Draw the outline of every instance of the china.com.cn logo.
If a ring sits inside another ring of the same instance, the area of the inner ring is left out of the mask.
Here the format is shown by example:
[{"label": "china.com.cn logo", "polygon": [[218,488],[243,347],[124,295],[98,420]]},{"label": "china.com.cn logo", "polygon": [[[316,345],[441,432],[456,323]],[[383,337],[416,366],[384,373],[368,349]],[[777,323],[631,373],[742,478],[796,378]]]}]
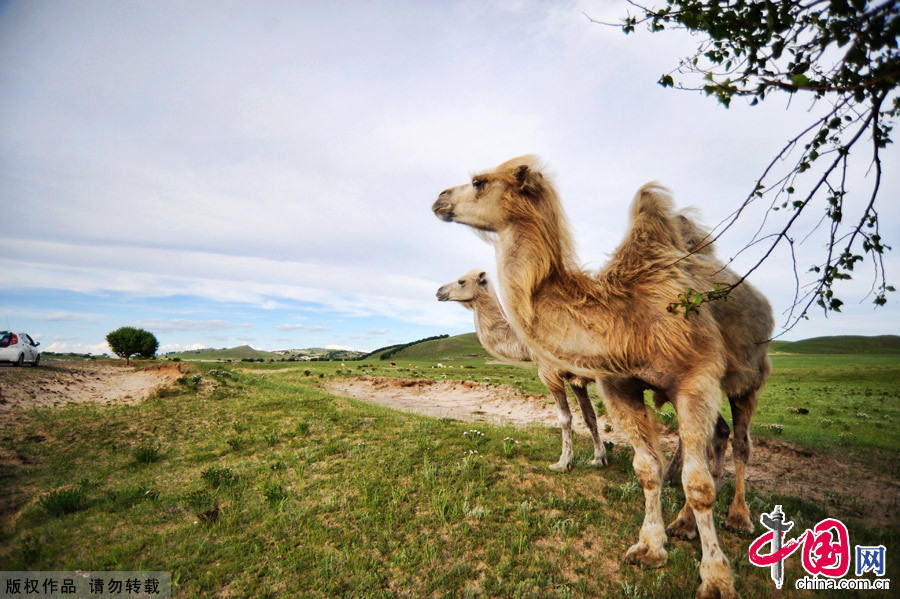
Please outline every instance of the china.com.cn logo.
[{"label": "china.com.cn logo", "polygon": [[[890,579],[842,579],[849,573],[851,562],[851,547],[846,526],[838,519],[826,518],[794,539],[786,540],[784,535],[793,528],[794,523],[786,520],[779,504],[770,514],[761,514],[760,521],[768,531],[751,543],[749,550],[749,560],[755,566],[771,568],[771,576],[777,588],[781,590],[784,579],[784,560],[798,550],[801,550],[802,564],[809,575],[796,581],[797,589],[890,589]],[[868,572],[880,577],[885,575],[885,547],[856,545],[854,554],[855,562],[855,574],[858,577]],[[768,545],[770,551],[764,554],[761,550]]]}]

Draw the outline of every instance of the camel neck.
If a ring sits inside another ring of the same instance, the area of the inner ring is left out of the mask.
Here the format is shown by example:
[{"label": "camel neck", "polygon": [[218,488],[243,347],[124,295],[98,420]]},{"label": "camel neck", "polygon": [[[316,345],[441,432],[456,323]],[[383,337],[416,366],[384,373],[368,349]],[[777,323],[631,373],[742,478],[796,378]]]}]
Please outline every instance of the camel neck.
[{"label": "camel neck", "polygon": [[534,319],[533,299],[536,292],[547,285],[553,277],[564,276],[568,271],[558,244],[547,246],[542,239],[526,228],[516,227],[498,234],[495,247],[497,258],[501,292],[505,303],[514,314],[509,314],[526,332],[530,330]]},{"label": "camel neck", "polygon": [[492,289],[488,288],[487,292],[481,293],[471,305],[474,312],[474,316],[476,332],[482,344],[489,353],[498,357],[519,361],[531,361],[531,355],[528,349],[515,333],[507,320],[499,301]]}]

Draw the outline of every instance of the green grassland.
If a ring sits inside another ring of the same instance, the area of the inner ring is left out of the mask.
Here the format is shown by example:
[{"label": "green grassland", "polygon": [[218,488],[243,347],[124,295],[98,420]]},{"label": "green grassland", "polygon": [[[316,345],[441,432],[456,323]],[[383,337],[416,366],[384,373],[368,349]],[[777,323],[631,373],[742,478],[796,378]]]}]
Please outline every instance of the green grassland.
[{"label": "green grassland", "polygon": [[779,341],[773,341],[771,345],[771,351],[778,353],[811,354],[900,354],[900,336],[894,335],[883,335],[881,336],[833,336],[813,338],[795,342]]},{"label": "green grassland", "polygon": [[488,357],[487,353],[481,346],[475,333],[470,333],[446,338],[427,341],[413,345],[400,351],[393,356],[394,361],[421,359],[431,360],[456,359],[456,360]]},{"label": "green grassland", "polygon": [[[187,379],[134,406],[81,405],[24,412],[14,427],[0,431],[0,517],[0,563],[5,570],[170,570],[178,597],[577,597],[690,598],[699,582],[700,542],[670,539],[668,564],[659,570],[644,570],[621,562],[625,550],[636,539],[643,515],[643,494],[632,473],[629,447],[613,447],[609,467],[592,470],[590,441],[576,437],[576,470],[559,475],[545,468],[559,453],[559,431],[552,428],[479,425],[483,441],[464,434],[472,424],[413,415],[329,394],[323,387],[330,378],[363,375],[471,379],[534,393],[543,390],[533,368],[491,364],[476,354],[471,337],[434,340],[435,347],[395,356],[396,368],[386,361],[253,364],[190,364]],[[774,355],[774,372],[761,400],[757,423],[783,425],[780,437],[822,452],[855,452],[894,464],[898,457],[900,362],[894,355]],[[789,559],[784,590],[776,591],[766,570],[749,565],[746,551],[753,538],[725,531],[722,523],[733,489],[726,483],[716,507],[716,524],[742,597],[854,597],[851,591],[809,593],[793,590],[793,581],[803,574],[798,559]],[[764,495],[751,485],[748,496],[753,519],[779,502],[801,530],[832,514],[800,498]],[[888,578],[900,562],[900,530],[895,526],[875,531],[848,517],[851,543],[888,546]],[[665,521],[673,520],[684,498],[678,485],[663,488]],[[770,428],[759,426],[753,435],[777,435]],[[858,596],[889,597],[890,593],[867,592]],[[885,476],[896,475],[896,466],[885,466]],[[808,408],[804,416],[788,408]]]}]

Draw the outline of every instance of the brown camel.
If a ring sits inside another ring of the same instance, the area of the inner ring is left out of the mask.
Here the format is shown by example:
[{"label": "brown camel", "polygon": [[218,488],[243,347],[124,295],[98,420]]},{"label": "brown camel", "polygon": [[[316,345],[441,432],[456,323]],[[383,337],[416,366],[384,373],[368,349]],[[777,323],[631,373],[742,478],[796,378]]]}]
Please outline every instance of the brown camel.
[{"label": "brown camel", "polygon": [[[726,343],[726,374],[722,381],[722,390],[729,397],[735,434],[733,441],[733,458],[735,466],[735,495],[725,522],[727,527],[746,534],[752,533],[754,529],[745,500],[745,477],[751,449],[749,433],[751,419],[756,410],[757,400],[772,368],[766,351],[775,326],[770,304],[762,293],[746,281],[733,289],[727,300],[712,302],[709,306]],[[734,285],[740,277],[716,258],[709,233],[682,212],[677,219],[682,238],[687,250],[695,254],[697,262],[689,265],[703,278],[727,285]],[[713,475],[717,483],[723,471],[724,446],[723,439],[727,442],[728,432],[720,416],[717,422],[713,443]],[[696,528],[687,505],[666,531],[671,534],[685,538],[696,537]],[[666,473],[666,480],[673,478],[681,464],[681,442]],[[657,404],[664,403],[665,398],[656,397]],[[755,342],[762,338],[767,342]]]},{"label": "brown camel", "polygon": [[[675,524],[689,520],[699,533],[702,547],[701,580],[696,597],[736,597],[730,565],[719,545],[712,517],[716,489],[706,460],[722,390],[727,392],[734,411],[748,427],[768,367],[749,368],[750,360],[734,361],[725,343],[745,348],[763,348],[770,335],[757,333],[771,329],[771,308],[762,314],[736,313],[733,322],[718,321],[714,312],[730,302],[715,302],[687,318],[668,311],[672,301],[687,289],[707,289],[726,280],[713,259],[687,252],[668,191],[655,183],[643,186],[632,203],[630,225],[624,240],[605,267],[592,277],[576,264],[567,222],[554,187],[541,172],[534,156],[514,159],[491,171],[474,176],[471,182],[443,191],[432,207],[441,220],[459,222],[492,235],[498,259],[499,283],[511,326],[536,356],[551,367],[598,380],[607,410],[629,436],[635,451],[633,467],[645,494],[645,518],[637,542],[626,552],[626,560],[657,568],[667,560],[660,497],[662,466],[656,427],[643,400],[643,390],[650,389],[674,404],[679,416],[683,457],[682,480],[687,503]],[[743,436],[736,423],[735,452]],[[744,393],[731,396],[730,391],[740,388]]]},{"label": "brown camel", "polygon": [[501,359],[536,363],[540,379],[550,391],[556,401],[558,419],[562,432],[562,451],[558,462],[548,467],[559,472],[569,470],[573,467],[572,418],[566,394],[564,380],[568,381],[577,399],[594,444],[594,457],[591,464],[595,466],[607,465],[606,451],[598,432],[596,413],[587,393],[587,381],[574,375],[547,368],[537,361],[527,347],[515,334],[507,321],[500,303],[484,271],[473,269],[455,281],[442,285],[436,294],[439,301],[456,301],[474,312],[476,333],[482,346],[492,355]]}]

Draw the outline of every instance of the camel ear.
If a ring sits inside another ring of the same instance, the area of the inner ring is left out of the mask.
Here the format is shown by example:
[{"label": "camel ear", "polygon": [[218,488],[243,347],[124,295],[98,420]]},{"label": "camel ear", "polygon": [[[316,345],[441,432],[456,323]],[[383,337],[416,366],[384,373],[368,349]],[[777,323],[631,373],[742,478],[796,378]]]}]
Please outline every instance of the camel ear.
[{"label": "camel ear", "polygon": [[528,196],[536,196],[539,191],[540,183],[543,178],[542,174],[538,171],[533,170],[527,165],[520,165],[514,170],[514,175],[519,187],[519,191]]},{"label": "camel ear", "polygon": [[514,174],[517,181],[520,185],[524,185],[527,180],[530,170],[528,165],[520,165],[515,169]]},{"label": "camel ear", "polygon": [[486,272],[480,272],[478,276],[478,285],[483,286],[487,284],[486,276]]}]

